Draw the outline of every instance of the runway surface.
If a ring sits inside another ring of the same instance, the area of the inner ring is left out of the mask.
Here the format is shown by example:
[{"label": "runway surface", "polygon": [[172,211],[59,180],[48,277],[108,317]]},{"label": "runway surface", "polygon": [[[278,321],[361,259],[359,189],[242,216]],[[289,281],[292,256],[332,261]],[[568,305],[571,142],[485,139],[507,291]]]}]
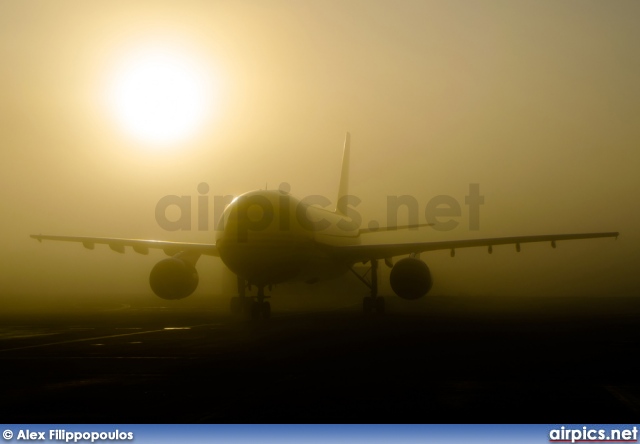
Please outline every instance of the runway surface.
[{"label": "runway surface", "polygon": [[399,301],[389,300],[389,314],[364,316],[356,306],[315,311],[279,311],[276,303],[270,321],[235,319],[217,310],[131,307],[45,314],[16,313],[4,315],[0,329],[1,413],[4,423],[344,423],[640,423],[640,304],[636,299],[604,298],[529,299],[518,302],[484,298],[436,298],[414,310]]}]

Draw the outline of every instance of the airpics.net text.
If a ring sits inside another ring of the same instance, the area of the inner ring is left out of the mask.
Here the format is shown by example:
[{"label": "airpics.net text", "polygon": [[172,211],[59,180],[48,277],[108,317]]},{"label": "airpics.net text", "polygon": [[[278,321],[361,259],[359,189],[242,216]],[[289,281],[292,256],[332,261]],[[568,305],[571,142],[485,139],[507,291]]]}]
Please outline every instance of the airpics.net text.
[{"label": "airpics.net text", "polygon": [[[155,207],[155,219],[159,226],[166,231],[194,231],[192,215],[195,209],[196,231],[208,231],[210,227],[210,203],[213,202],[213,230],[224,230],[223,211],[236,197],[229,195],[208,195],[210,187],[207,183],[203,182],[197,186],[198,196],[188,195],[166,195],[159,199]],[[398,213],[406,212],[406,223],[401,224],[417,230],[420,225],[427,225],[438,231],[450,231],[458,228],[463,213],[461,204],[455,197],[448,195],[438,195],[431,198],[426,204],[421,213],[419,201],[412,195],[388,195],[386,199],[386,227],[398,227]],[[270,200],[258,194],[247,196],[248,201],[239,211],[238,218],[248,220],[250,231],[259,231],[266,228],[272,221],[275,209]],[[325,230],[330,221],[310,218],[307,209],[311,206],[332,210],[335,206],[330,199],[322,195],[310,195],[303,198],[298,202],[294,211],[296,219],[300,225],[311,231]],[[361,199],[354,195],[347,195],[340,198],[337,204],[337,208],[345,208],[344,217],[335,225],[346,232],[359,229],[363,226],[362,216],[355,208],[361,204]],[[468,230],[477,232],[480,228],[480,206],[484,204],[484,196],[480,195],[480,186],[476,183],[470,183],[468,193],[464,198],[464,205],[467,206]],[[290,185],[285,182],[280,184],[278,189],[284,202],[289,198]],[[367,231],[376,231],[382,225],[376,220],[369,220],[366,225]],[[283,209],[286,205],[277,205]],[[258,207],[256,212],[252,207]]]}]

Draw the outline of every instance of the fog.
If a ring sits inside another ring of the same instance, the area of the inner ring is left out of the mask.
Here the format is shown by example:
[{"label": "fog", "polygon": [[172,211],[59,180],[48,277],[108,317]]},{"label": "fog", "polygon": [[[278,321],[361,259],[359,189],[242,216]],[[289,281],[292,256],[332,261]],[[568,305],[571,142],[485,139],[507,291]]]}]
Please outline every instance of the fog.
[{"label": "fog", "polygon": [[[411,195],[419,202],[421,223],[428,200],[439,195],[452,196],[462,206],[457,228],[443,232],[427,227],[416,232],[367,234],[365,242],[419,241],[598,231],[620,231],[620,238],[588,240],[524,245],[518,254],[513,246],[496,247],[490,256],[484,248],[460,249],[452,259],[447,251],[421,254],[432,270],[435,296],[634,296],[638,295],[640,165],[639,2],[443,1],[208,2],[42,1],[0,1],[0,124],[3,258],[0,274],[0,296],[24,304],[114,297],[119,301],[154,301],[147,275],[163,252],[117,254],[104,245],[88,251],[81,244],[34,241],[29,234],[75,235],[213,242],[214,198],[287,183],[296,197],[319,194],[336,199],[345,131],[351,131],[350,193],[363,200],[357,208],[365,225],[372,220],[387,224],[387,196]],[[210,102],[201,124],[185,138],[159,145],[137,139],[123,129],[105,97],[119,64],[130,52],[144,45],[177,47],[192,56],[209,76]],[[164,231],[155,218],[155,206],[164,195],[193,196],[194,222],[199,185],[209,184],[209,230]],[[219,259],[206,257],[199,260],[200,286],[185,304],[213,300],[234,289]],[[331,291],[330,299],[358,300],[367,290],[351,276],[315,287],[279,285],[273,294],[298,294],[315,301]],[[470,184],[478,184],[482,197],[478,230],[471,230],[466,202]],[[381,293],[390,294],[387,269],[381,265]],[[406,213],[399,213],[398,223],[406,223]]]}]

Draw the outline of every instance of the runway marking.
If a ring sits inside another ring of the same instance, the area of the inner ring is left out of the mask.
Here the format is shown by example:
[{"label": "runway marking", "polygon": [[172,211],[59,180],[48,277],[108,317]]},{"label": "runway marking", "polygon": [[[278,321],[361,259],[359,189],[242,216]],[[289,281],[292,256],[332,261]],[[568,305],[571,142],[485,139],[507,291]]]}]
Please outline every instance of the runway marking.
[{"label": "runway marking", "polygon": [[60,334],[59,332],[43,333],[21,333],[17,332],[14,334],[6,333],[0,334],[0,340],[5,341],[16,339],[20,339],[38,337],[47,336],[51,336]]},{"label": "runway marking", "polygon": [[45,347],[64,344],[86,342],[104,339],[111,339],[115,338],[139,335],[170,331],[180,329],[188,329],[209,326],[219,326],[224,324],[200,324],[184,328],[164,328],[156,330],[152,330],[136,332],[102,336],[61,341],[18,347],[0,350],[0,353],[4,352],[28,349]]}]

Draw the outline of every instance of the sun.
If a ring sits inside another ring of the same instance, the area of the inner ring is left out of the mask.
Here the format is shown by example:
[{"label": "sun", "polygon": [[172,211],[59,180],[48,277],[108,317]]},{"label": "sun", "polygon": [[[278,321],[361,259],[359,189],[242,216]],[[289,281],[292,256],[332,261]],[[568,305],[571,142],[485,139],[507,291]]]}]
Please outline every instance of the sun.
[{"label": "sun", "polygon": [[108,94],[108,101],[116,119],[126,131],[140,141],[157,146],[165,146],[175,144],[190,137],[200,129],[207,117],[213,97],[212,90],[211,77],[204,64],[185,52],[170,48],[144,48],[130,53],[119,65],[113,75]]}]

